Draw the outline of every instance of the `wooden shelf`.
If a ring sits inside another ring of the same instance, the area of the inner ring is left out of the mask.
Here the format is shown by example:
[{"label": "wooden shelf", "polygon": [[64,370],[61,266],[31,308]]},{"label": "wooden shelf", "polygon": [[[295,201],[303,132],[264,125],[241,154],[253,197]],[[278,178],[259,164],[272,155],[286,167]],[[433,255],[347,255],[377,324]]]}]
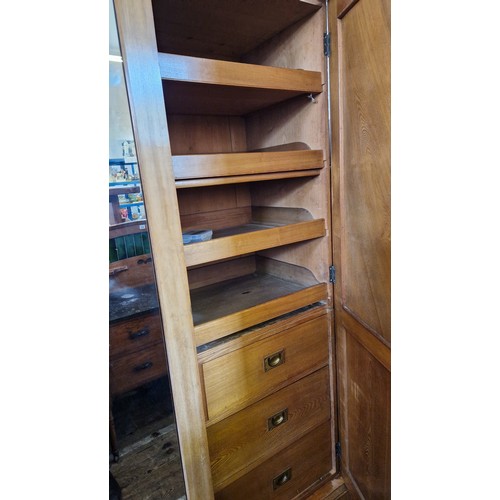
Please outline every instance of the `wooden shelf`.
[{"label": "wooden shelf", "polygon": [[321,72],[246,64],[163,53],[159,53],[158,57],[167,111],[174,114],[219,115],[232,115],[241,116],[302,94],[316,94],[323,91]]},{"label": "wooden shelf", "polygon": [[[267,179],[317,175],[324,164],[322,150],[298,150],[290,151],[209,154],[172,156],[173,169],[177,187],[191,187],[239,182],[247,182],[252,180],[263,180]],[[220,178],[231,178],[225,180]]]},{"label": "wooden shelf", "polygon": [[191,291],[191,301],[194,325],[196,346],[199,346],[314,303],[322,301],[327,299],[327,285],[323,283],[312,285],[303,285],[281,279],[271,275],[255,273],[254,274],[204,287]]},{"label": "wooden shelf", "polygon": [[281,179],[304,177],[310,177],[319,175],[321,171],[320,169],[309,169],[311,170],[289,171],[285,172],[234,176],[207,178],[182,180],[176,181],[175,184],[178,189],[186,188],[211,186],[232,184],[252,182]]},{"label": "wooden shelf", "polygon": [[147,222],[145,218],[140,220],[132,221],[128,221],[116,224],[110,225],[109,228],[109,239],[128,235],[135,234],[148,231]]},{"label": "wooden shelf", "polygon": [[282,226],[272,227],[268,225],[254,223],[218,231],[214,231],[213,239],[209,241],[189,244],[184,246],[184,250],[187,267],[203,264],[246,254],[275,247],[325,236],[325,219],[319,219],[289,224]]},{"label": "wooden shelf", "polygon": [[110,202],[112,197],[116,197],[119,195],[125,194],[138,193],[141,191],[141,187],[136,185],[134,186],[113,186],[109,187],[109,192]]},{"label": "wooden shelf", "polygon": [[250,0],[243,2],[235,2],[231,0],[210,0],[190,1],[188,10],[185,0],[153,0],[153,7],[157,44],[159,51],[226,59],[237,59],[286,28],[318,10],[323,3],[319,0]]}]

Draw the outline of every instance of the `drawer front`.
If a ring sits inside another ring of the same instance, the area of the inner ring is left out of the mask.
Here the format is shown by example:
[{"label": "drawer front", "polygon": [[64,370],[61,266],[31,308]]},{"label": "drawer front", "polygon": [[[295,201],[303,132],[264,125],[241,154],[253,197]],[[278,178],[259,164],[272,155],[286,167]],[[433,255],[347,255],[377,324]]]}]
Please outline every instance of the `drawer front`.
[{"label": "drawer front", "polygon": [[240,478],[214,494],[216,500],[243,500],[254,499],[265,500],[274,499],[289,500],[316,482],[323,476],[332,470],[330,421],[324,423],[285,449]]},{"label": "drawer front", "polygon": [[302,376],[320,368],[328,363],[328,353],[327,316],[325,315],[274,335],[268,338],[204,363],[202,367],[203,380],[205,388],[206,402],[209,421],[227,416],[296,380]]},{"label": "drawer front", "polygon": [[110,325],[109,333],[110,347],[110,357],[126,354],[130,354],[160,341],[162,341],[162,329],[160,317],[158,313],[153,313]]},{"label": "drawer front", "polygon": [[330,420],[329,374],[328,367],[324,368],[288,386],[241,411],[219,422],[208,427],[207,431],[212,469],[212,474],[215,490],[220,485],[227,483],[230,478],[252,464],[262,462],[325,421]]},{"label": "drawer front", "polygon": [[155,379],[167,374],[167,367],[166,356],[163,344],[160,342],[133,354],[123,356],[116,358],[110,360],[110,389],[112,394],[119,394],[133,389]]}]

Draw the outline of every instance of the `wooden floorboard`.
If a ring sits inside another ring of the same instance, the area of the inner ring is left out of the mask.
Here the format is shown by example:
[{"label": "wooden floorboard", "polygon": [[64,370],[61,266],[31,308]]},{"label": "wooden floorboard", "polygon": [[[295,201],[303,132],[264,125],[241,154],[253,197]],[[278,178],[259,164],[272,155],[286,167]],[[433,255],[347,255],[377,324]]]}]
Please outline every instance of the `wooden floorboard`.
[{"label": "wooden floorboard", "polygon": [[159,430],[151,436],[123,449],[118,462],[111,464],[110,470],[121,488],[122,500],[153,500],[178,499],[185,498],[184,480],[180,460],[177,435],[175,425]]}]

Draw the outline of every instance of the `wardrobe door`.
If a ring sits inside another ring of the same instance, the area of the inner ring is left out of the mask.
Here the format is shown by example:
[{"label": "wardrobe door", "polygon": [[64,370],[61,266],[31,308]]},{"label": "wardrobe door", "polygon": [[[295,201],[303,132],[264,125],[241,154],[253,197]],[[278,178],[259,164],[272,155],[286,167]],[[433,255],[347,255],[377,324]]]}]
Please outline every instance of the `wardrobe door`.
[{"label": "wardrobe door", "polygon": [[187,497],[191,499],[210,500],[213,496],[207,438],[204,421],[205,417],[201,393],[190,301],[177,198],[172,169],[172,161],[154,27],[151,0],[114,0],[119,35],[124,67],[124,71],[138,161],[141,167],[141,181],[150,236],[161,316],[173,396]]},{"label": "wardrobe door", "polygon": [[330,4],[329,12],[332,46],[330,62],[332,93],[338,100],[332,98],[333,144],[333,177],[334,263],[337,270],[335,293],[337,363],[339,368],[340,430],[343,475],[353,491],[364,499],[390,499],[390,161],[390,0],[341,0]]}]

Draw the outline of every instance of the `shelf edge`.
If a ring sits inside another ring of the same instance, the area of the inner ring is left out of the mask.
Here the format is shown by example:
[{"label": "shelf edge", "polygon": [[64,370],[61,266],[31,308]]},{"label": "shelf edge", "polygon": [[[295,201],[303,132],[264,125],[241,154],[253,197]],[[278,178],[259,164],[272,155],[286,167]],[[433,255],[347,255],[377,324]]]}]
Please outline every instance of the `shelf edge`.
[{"label": "shelf edge", "polygon": [[243,310],[196,326],[194,327],[196,347],[199,346],[252,326],[314,303],[327,300],[327,283],[321,283],[304,289]]},{"label": "shelf edge", "polygon": [[192,83],[237,87],[318,93],[323,92],[321,73],[316,71],[273,67],[180,55],[158,52],[158,61],[162,80],[168,80]]},{"label": "shelf edge", "polygon": [[195,243],[184,246],[184,253],[187,267],[203,264],[267,249],[308,240],[324,236],[326,232],[324,219],[317,219],[309,221],[301,222],[265,229],[213,239],[205,242]]}]

